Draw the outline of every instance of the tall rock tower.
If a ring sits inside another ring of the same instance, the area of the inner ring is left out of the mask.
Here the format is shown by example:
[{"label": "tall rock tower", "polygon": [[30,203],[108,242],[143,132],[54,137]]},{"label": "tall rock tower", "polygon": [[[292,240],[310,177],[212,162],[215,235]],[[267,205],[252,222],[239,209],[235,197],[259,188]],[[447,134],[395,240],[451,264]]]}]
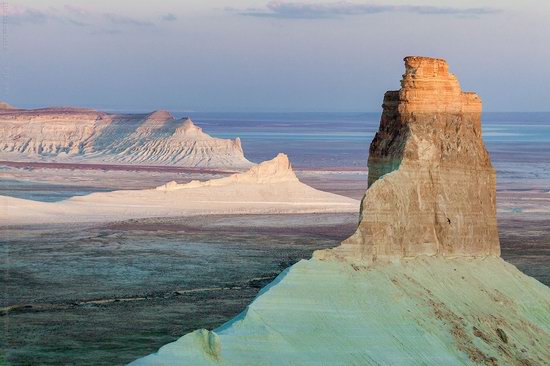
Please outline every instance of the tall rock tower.
[{"label": "tall rock tower", "polygon": [[448,71],[446,60],[423,57],[405,57],[405,70],[399,91],[387,91],[384,97],[383,110],[379,130],[370,146],[368,188],[362,202],[360,220],[357,231],[338,248],[319,254],[322,258],[328,254],[373,262],[389,262],[420,255],[461,256],[499,256],[500,250],[496,217],[496,175],[482,140],[481,125],[482,100],[474,93],[463,92],[456,77]]}]

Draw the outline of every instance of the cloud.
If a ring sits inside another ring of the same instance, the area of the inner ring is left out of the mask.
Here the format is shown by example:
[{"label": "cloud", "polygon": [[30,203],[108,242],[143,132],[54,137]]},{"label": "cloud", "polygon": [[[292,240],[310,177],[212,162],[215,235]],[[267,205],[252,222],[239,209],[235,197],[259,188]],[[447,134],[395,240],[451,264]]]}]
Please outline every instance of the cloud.
[{"label": "cloud", "polygon": [[177,20],[177,16],[176,15],[172,13],[167,13],[169,14],[162,15],[161,19],[164,21],[172,22]]},{"label": "cloud", "polygon": [[409,5],[382,5],[367,3],[354,3],[347,1],[342,1],[330,3],[296,2],[275,1],[267,2],[266,8],[262,9],[247,9],[239,13],[242,15],[260,17],[280,18],[291,19],[315,19],[334,18],[346,16],[353,16],[384,13],[406,13],[430,15],[477,16],[496,13],[501,10],[486,7],[466,8],[439,6]]},{"label": "cloud", "polygon": [[121,15],[113,13],[106,13],[100,14],[94,13],[83,8],[76,6],[67,4],[64,7],[65,10],[72,15],[77,17],[91,19],[96,19],[97,22],[102,20],[110,24],[119,25],[127,25],[141,27],[146,26],[150,26],[155,25],[151,22],[138,19],[130,17],[125,15]]},{"label": "cloud", "polygon": [[64,8],[65,10],[70,13],[77,16],[82,17],[91,15],[89,11],[83,8],[68,4],[64,6]]},{"label": "cloud", "polygon": [[[113,26],[120,27],[150,27],[155,25],[153,22],[134,18],[124,15],[112,13],[95,13],[73,5],[66,5],[61,8],[48,8],[46,11],[14,5],[8,5],[6,15],[9,23],[14,25],[31,24],[44,24],[50,22],[56,22],[81,27],[94,27],[98,29],[98,32],[91,32],[95,34],[106,33],[101,29],[109,29],[108,34],[114,34]],[[116,30],[117,34],[123,30]]]},{"label": "cloud", "polygon": [[46,23],[50,17],[44,12],[37,10],[23,7],[15,5],[11,5],[7,4],[9,5],[5,8],[5,15],[9,23],[16,24],[31,23],[35,24]]},{"label": "cloud", "polygon": [[90,24],[84,22],[62,14],[56,11],[45,12],[40,10],[12,5],[8,5],[6,14],[9,24],[20,25],[27,23],[30,24],[44,24],[51,21],[55,21],[76,26],[89,26]]},{"label": "cloud", "polygon": [[127,25],[139,27],[147,27],[154,26],[154,23],[147,21],[137,19],[123,15],[116,14],[112,13],[104,13],[103,18],[108,22],[117,25]]},{"label": "cloud", "polygon": [[114,35],[118,35],[123,33],[124,32],[119,29],[101,29],[93,31],[92,30],[91,34],[96,35],[110,35],[110,36]]}]

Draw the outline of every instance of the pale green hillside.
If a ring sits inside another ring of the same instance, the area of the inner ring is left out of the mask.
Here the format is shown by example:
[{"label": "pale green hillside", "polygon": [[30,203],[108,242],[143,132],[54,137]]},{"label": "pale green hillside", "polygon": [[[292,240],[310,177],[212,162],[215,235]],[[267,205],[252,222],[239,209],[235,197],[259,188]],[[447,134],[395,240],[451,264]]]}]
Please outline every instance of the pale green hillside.
[{"label": "pale green hillside", "polygon": [[161,348],[158,353],[136,361],[132,365],[435,365],[550,365],[550,289],[499,258],[473,259],[420,258],[404,263],[369,269],[350,264],[314,259],[300,262],[282,273],[273,283],[266,287],[244,313],[213,332],[201,330],[188,334],[176,341]]}]

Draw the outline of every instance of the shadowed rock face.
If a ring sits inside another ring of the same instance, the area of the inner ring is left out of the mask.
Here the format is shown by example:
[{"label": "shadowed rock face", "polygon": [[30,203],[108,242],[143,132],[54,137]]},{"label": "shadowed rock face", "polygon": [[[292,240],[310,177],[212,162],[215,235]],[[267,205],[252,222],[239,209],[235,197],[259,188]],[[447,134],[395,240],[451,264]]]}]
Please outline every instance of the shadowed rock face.
[{"label": "shadowed rock face", "polygon": [[496,219],[496,175],[482,140],[481,127],[482,100],[474,93],[463,92],[455,76],[449,72],[445,60],[421,57],[406,57],[405,70],[399,91],[389,91],[384,95],[383,110],[379,130],[370,146],[368,189],[363,199],[359,225],[356,233],[331,253],[340,256],[376,262],[392,261],[404,257],[424,255],[463,256],[500,256],[500,250]]}]

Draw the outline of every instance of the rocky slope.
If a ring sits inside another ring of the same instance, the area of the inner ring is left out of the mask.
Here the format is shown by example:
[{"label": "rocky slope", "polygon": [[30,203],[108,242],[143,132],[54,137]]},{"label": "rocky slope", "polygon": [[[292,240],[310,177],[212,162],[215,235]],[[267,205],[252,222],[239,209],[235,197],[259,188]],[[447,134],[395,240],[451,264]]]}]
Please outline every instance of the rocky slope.
[{"label": "rocky slope", "polygon": [[205,133],[188,118],[177,120],[167,111],[157,111],[147,115],[126,114],[110,114],[87,109],[61,108],[52,108],[25,110],[10,108],[0,108],[0,157],[12,159],[46,159],[50,161],[65,161],[104,162],[118,164],[173,165],[189,167],[208,167],[240,169],[253,165],[245,158],[239,138],[232,140],[214,138]]},{"label": "rocky slope", "polygon": [[163,347],[156,353],[133,362],[132,366],[152,365],[159,366],[186,365],[404,365],[494,365],[544,366],[550,358],[550,290],[542,284],[518,271],[515,267],[496,257],[481,259],[460,258],[453,260],[431,257],[420,257],[400,264],[390,264],[371,270],[336,261],[309,260],[300,262],[285,271],[261,292],[242,314],[213,331],[197,330]]},{"label": "rocky slope", "polygon": [[360,220],[356,234],[335,249],[316,252],[313,259],[300,262],[286,270],[262,291],[253,303],[239,316],[213,331],[197,330],[161,348],[157,353],[135,361],[132,365],[235,365],[250,364],[273,365],[289,364],[304,365],[547,365],[550,360],[550,289],[522,273],[499,257],[499,246],[495,215],[495,175],[482,142],[479,114],[481,107],[478,97],[470,93],[463,93],[443,60],[408,56],[401,91],[386,93],[380,129],[371,146],[369,185],[363,200]]},{"label": "rocky slope", "polygon": [[359,201],[338,195],[317,190],[302,183],[296,178],[287,156],[282,153],[275,158],[252,167],[249,171],[218,179],[201,182],[195,181],[185,184],[169,183],[154,189],[105,192],[76,197],[64,201],[49,203],[0,196],[0,226],[79,222],[100,222],[124,220],[135,218],[184,216],[214,214],[266,214],[340,212],[357,212],[359,208]]}]

